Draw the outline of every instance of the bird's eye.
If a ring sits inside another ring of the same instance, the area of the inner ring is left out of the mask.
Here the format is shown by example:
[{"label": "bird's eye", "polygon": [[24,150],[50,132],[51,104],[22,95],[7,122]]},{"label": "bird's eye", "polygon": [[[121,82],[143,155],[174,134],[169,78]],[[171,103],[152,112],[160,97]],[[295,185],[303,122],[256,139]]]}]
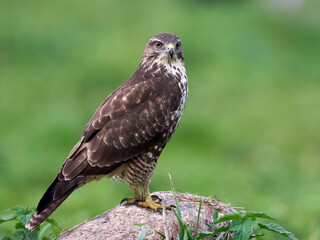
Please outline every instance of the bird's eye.
[{"label": "bird's eye", "polygon": [[176,44],[176,48],[179,48],[181,46],[181,42],[177,42]]},{"label": "bird's eye", "polygon": [[157,48],[161,48],[163,44],[161,42],[157,41],[156,43],[155,41],[155,45]]}]

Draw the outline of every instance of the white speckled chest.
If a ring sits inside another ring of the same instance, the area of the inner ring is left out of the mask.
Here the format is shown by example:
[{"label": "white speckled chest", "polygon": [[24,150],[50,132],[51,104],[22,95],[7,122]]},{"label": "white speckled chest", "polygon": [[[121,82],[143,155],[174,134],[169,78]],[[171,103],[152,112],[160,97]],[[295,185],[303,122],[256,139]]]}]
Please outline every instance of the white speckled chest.
[{"label": "white speckled chest", "polygon": [[172,128],[171,127],[170,132],[171,136],[175,131],[179,123],[186,104],[188,96],[188,81],[186,71],[184,65],[179,62],[175,62],[177,63],[171,65],[167,67],[168,73],[168,74],[172,74],[174,76],[174,80],[177,81],[181,94],[180,104],[176,111],[172,112],[170,117],[172,121],[176,122]]}]

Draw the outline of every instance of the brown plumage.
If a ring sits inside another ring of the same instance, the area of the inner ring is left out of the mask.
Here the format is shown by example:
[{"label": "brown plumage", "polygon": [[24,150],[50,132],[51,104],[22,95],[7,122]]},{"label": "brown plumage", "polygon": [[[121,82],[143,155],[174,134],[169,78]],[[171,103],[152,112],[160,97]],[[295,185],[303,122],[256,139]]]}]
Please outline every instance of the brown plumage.
[{"label": "brown plumage", "polygon": [[[127,199],[127,204],[138,203],[138,206],[150,208],[156,211],[163,206],[152,199],[148,189],[159,155],[174,132],[179,122],[187,100],[188,92],[187,80],[181,43],[176,35],[169,33],[159,33],[150,39],[146,46],[142,60],[135,74],[107,97],[102,103],[86,126],[79,141],[71,151],[60,171],[43,196],[38,205],[36,212],[27,225],[27,229],[34,229],[42,223],[74,190],[90,181],[99,179],[105,176],[125,180],[135,193],[134,197]],[[144,196],[140,192],[140,186],[144,191]]]}]

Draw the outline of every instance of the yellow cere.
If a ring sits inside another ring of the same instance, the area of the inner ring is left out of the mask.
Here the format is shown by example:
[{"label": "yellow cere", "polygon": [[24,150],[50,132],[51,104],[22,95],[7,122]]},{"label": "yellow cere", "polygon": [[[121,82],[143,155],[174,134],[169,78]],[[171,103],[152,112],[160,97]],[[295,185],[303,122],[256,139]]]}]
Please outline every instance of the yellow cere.
[{"label": "yellow cere", "polygon": [[168,49],[174,48],[173,44],[169,44],[168,47]]}]

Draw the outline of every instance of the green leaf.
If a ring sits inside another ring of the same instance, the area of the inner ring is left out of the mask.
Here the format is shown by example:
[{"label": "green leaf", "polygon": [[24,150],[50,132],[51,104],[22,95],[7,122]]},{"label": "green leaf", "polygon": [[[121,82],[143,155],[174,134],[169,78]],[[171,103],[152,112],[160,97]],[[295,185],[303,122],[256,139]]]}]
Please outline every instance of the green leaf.
[{"label": "green leaf", "polygon": [[207,236],[213,236],[211,235],[223,232],[223,234],[229,230],[229,226],[223,226],[221,227],[216,229],[212,232],[205,232],[199,233],[199,235],[195,238],[197,239],[201,239]]},{"label": "green leaf", "polygon": [[15,239],[24,240],[37,240],[38,238],[37,232],[35,231],[31,231],[27,229],[23,231],[18,231],[13,234],[13,238]]},{"label": "green leaf", "polygon": [[56,227],[62,230],[62,228],[58,222],[52,218],[49,218],[44,221],[47,222]]},{"label": "green leaf", "polygon": [[18,240],[22,239],[20,240],[25,239],[26,239],[25,234],[25,232],[21,230],[22,231],[18,231],[14,232],[13,237],[15,239],[20,239]]},{"label": "green leaf", "polygon": [[215,229],[213,233],[216,234],[217,233],[224,232],[228,231],[230,227],[228,226],[222,226],[222,227]]},{"label": "green leaf", "polygon": [[265,235],[265,233],[260,233],[258,234],[251,234],[249,237],[249,239],[260,237]]},{"label": "green leaf", "polygon": [[213,232],[203,232],[199,233],[199,235],[195,238],[198,239],[196,240],[201,239],[208,236],[212,236],[213,234]]},{"label": "green leaf", "polygon": [[154,230],[151,229],[147,229],[143,231],[142,230],[141,234],[140,234],[138,239],[141,240],[143,240],[144,237],[147,232],[152,231]]},{"label": "green leaf", "polygon": [[15,226],[16,229],[25,229],[25,225],[24,225],[20,222],[18,222]]},{"label": "green leaf", "polygon": [[15,214],[9,214],[11,215],[7,215],[0,218],[0,224],[4,222],[11,221],[11,220],[15,220],[17,217],[17,215]]},{"label": "green leaf", "polygon": [[242,218],[245,217],[246,211],[244,210],[240,210],[239,213],[242,217]]},{"label": "green leaf", "polygon": [[14,206],[14,207],[8,209],[5,211],[19,211],[25,209],[25,207],[18,206]]},{"label": "green leaf", "polygon": [[233,220],[230,227],[230,232],[231,230],[234,234],[235,239],[240,240],[248,240],[251,232],[251,230],[254,224],[254,220],[251,218],[244,218],[246,219],[238,220]]},{"label": "green leaf", "polygon": [[29,220],[30,220],[32,216],[35,212],[33,209],[26,207],[28,208],[24,208],[18,211],[17,212],[16,214],[20,219],[23,224],[26,225]]},{"label": "green leaf", "polygon": [[262,229],[270,230],[271,231],[275,232],[292,240],[297,240],[294,235],[290,232],[289,232],[279,225],[275,223],[271,223],[267,224],[258,223],[259,227]]},{"label": "green leaf", "polygon": [[12,238],[5,236],[3,237],[1,237],[0,240],[14,240]]},{"label": "green leaf", "polygon": [[26,229],[25,232],[27,237],[26,240],[37,240],[38,238],[38,233],[37,231],[33,231]]},{"label": "green leaf", "polygon": [[245,217],[258,218],[260,218],[272,220],[277,220],[275,219],[269,215],[263,212],[259,212],[249,211],[245,213]]},{"label": "green leaf", "polygon": [[242,219],[242,215],[241,217],[240,213],[237,212],[235,213],[226,214],[222,216],[215,221],[215,224],[226,221],[233,220]]}]

